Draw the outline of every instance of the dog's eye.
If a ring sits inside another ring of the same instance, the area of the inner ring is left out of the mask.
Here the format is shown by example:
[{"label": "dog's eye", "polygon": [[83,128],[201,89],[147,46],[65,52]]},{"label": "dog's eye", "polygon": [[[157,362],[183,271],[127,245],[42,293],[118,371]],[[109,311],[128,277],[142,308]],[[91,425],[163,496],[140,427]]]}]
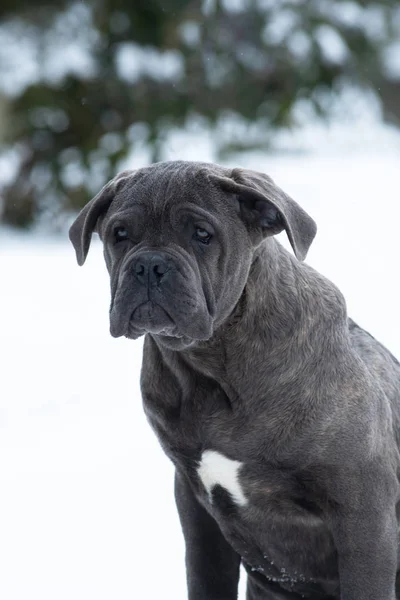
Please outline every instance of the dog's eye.
[{"label": "dog's eye", "polygon": [[114,237],[116,242],[124,241],[124,240],[128,239],[128,232],[125,227],[119,226],[114,229]]},{"label": "dog's eye", "polygon": [[195,239],[196,239],[204,244],[208,244],[212,236],[209,232],[202,228],[197,227],[195,233]]}]

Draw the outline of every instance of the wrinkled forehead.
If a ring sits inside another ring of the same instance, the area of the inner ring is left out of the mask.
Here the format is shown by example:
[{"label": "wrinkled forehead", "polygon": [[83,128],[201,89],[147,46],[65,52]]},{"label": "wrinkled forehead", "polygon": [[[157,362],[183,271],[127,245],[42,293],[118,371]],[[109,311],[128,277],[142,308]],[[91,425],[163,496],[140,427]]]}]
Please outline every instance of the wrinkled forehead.
[{"label": "wrinkled forehead", "polygon": [[161,163],[137,170],[121,181],[111,208],[112,213],[131,208],[144,210],[149,216],[156,218],[169,212],[173,212],[181,206],[189,206],[201,208],[212,213],[230,213],[233,207],[233,202],[229,201],[228,194],[221,189],[216,181],[216,177],[227,176],[228,170],[216,165],[210,165],[206,163],[187,163],[183,162]]}]

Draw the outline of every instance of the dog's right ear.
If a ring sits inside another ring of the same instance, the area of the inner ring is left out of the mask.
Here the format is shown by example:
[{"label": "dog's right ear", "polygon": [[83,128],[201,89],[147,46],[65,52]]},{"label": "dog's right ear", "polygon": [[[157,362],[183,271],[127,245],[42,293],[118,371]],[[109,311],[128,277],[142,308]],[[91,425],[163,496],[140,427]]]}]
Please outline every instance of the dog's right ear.
[{"label": "dog's right ear", "polygon": [[122,183],[122,181],[132,174],[132,171],[124,171],[107,183],[102,189],[81,211],[71,226],[69,232],[69,237],[75,249],[78,265],[82,266],[86,259],[89,250],[92,234],[95,230],[98,218],[108,210],[117,190],[117,184]]}]

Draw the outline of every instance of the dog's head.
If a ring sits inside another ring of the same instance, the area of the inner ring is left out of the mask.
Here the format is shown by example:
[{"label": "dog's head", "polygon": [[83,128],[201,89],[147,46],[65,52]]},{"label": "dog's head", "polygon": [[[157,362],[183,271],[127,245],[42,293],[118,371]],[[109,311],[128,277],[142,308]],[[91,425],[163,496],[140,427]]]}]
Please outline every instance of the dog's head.
[{"label": "dog's head", "polygon": [[245,169],[229,169],[213,164],[176,161],[155,164],[135,171],[122,172],[105,186],[96,197],[85,206],[71,227],[70,238],[76,250],[78,263],[82,265],[86,259],[93,231],[97,231],[104,245],[104,254],[111,281],[110,331],[113,336],[125,336],[134,339],[149,332],[170,348],[180,349],[210,338],[215,330],[232,312],[244,289],[255,249],[264,239],[285,229],[295,254],[300,260],[304,258],[316,232],[315,222],[266,175]]}]

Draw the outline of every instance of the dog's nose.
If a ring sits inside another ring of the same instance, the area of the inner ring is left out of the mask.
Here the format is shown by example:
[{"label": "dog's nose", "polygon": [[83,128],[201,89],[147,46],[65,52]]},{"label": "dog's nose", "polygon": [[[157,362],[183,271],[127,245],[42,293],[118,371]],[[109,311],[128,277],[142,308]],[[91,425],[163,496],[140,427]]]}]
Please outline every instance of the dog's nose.
[{"label": "dog's nose", "polygon": [[144,285],[158,285],[161,281],[169,269],[166,258],[161,253],[145,252],[138,256],[134,265],[134,271],[137,279]]}]

